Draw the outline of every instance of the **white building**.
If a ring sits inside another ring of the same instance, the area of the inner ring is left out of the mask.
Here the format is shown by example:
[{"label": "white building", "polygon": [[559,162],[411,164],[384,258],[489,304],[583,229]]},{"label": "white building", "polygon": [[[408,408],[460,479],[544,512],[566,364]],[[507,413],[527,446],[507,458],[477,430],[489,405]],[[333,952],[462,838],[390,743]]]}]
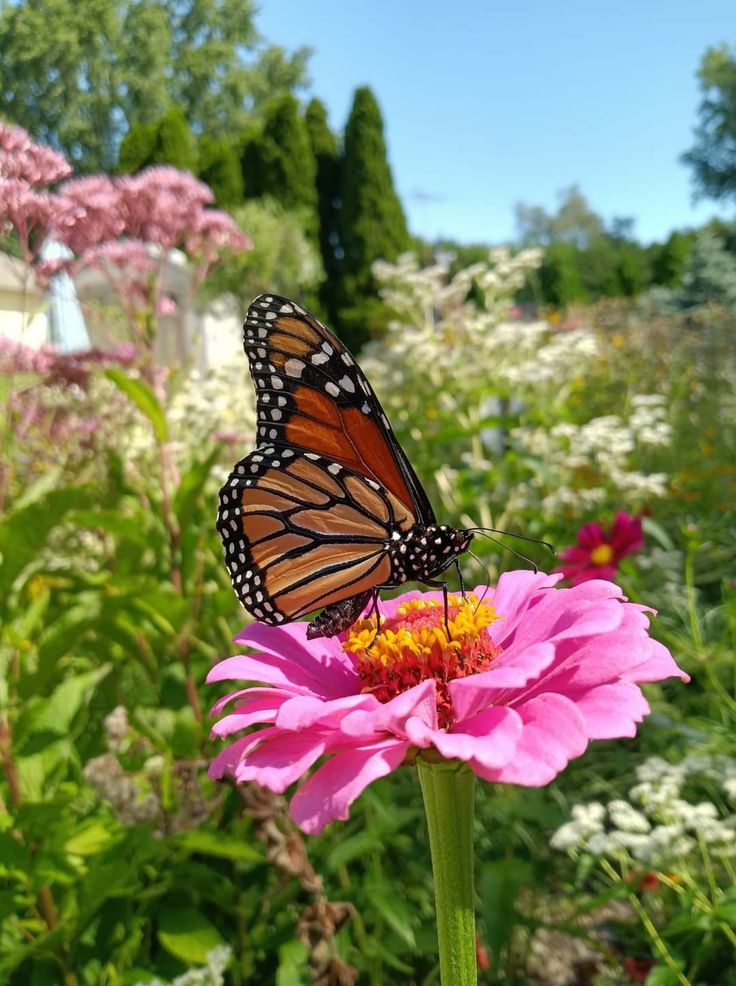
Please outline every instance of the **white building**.
[{"label": "white building", "polygon": [[[129,325],[120,309],[116,292],[101,271],[90,268],[79,273],[73,282],[65,273],[54,278],[46,292],[32,279],[23,293],[23,263],[0,252],[0,335],[34,348],[50,343],[66,352],[86,349],[90,347],[109,348],[123,341],[134,341]],[[242,314],[225,298],[212,304],[204,312],[197,307],[193,298],[187,261],[182,253],[172,251],[164,273],[162,290],[175,304],[175,312],[159,317],[155,347],[158,363],[185,366],[202,371],[240,359]],[[53,246],[46,256],[55,256]]]}]

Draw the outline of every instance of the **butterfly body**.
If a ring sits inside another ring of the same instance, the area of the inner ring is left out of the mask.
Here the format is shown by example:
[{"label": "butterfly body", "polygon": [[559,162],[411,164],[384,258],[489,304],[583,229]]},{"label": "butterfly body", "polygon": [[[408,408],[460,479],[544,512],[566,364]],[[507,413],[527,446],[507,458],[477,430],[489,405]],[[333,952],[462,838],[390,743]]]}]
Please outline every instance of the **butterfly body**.
[{"label": "butterfly body", "polygon": [[309,636],[332,636],[350,626],[380,589],[397,587],[408,581],[430,583],[468,547],[473,533],[437,524],[428,498],[400,446],[367,379],[340,341],[320,322],[292,300],[264,294],[251,303],[244,325],[244,347],[256,387],[257,443],[254,451],[237,463],[221,491],[217,524],[234,588],[244,607],[256,618],[272,624],[286,623],[319,609],[323,611],[310,623]]}]

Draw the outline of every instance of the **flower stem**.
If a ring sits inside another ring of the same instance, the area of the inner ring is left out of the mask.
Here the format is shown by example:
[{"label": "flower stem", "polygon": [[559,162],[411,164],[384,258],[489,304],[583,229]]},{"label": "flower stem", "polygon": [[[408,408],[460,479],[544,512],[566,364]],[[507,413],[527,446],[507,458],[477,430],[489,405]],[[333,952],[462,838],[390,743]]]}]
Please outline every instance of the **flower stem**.
[{"label": "flower stem", "polygon": [[474,803],[474,774],[466,765],[456,761],[429,762],[419,757],[417,764],[427,819],[434,881],[441,979],[442,986],[477,986],[477,973],[475,933],[472,828]]}]

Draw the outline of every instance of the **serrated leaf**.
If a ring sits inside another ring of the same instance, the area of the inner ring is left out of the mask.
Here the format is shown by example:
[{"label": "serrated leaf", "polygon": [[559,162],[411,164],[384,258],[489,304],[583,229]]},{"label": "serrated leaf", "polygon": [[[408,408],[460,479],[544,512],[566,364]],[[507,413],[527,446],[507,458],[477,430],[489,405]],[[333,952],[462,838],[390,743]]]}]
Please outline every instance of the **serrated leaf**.
[{"label": "serrated leaf", "polygon": [[208,953],[220,945],[226,944],[217,929],[207,920],[201,912],[192,907],[166,907],[161,912],[159,920],[158,939],[162,946],[173,956],[190,965],[201,965],[206,963]]},{"label": "serrated leaf", "polygon": [[150,422],[158,441],[162,443],[166,441],[168,432],[166,420],[163,410],[154,392],[146,383],[139,379],[131,377],[121,370],[114,368],[106,369],[105,374],[131,402],[135,404]]}]

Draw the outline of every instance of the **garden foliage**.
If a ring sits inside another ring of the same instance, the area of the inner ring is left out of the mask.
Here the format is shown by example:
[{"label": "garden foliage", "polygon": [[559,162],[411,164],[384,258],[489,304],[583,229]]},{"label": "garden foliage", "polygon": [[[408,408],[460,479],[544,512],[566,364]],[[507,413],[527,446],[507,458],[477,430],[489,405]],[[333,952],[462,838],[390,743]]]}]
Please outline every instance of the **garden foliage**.
[{"label": "garden foliage", "polygon": [[[436,983],[432,890],[415,778],[401,769],[364,793],[345,822],[307,840],[292,826],[282,797],[209,781],[209,707],[222,693],[202,684],[211,665],[234,651],[231,638],[244,622],[224,568],[214,524],[216,490],[252,439],[253,421],[244,361],[203,377],[183,366],[159,364],[153,344],[165,306],[157,259],[176,246],[203,282],[213,279],[219,259],[242,260],[248,239],[211,207],[206,188],[168,168],[130,178],[71,180],[65,160],[6,127],[0,195],[3,234],[12,234],[29,276],[46,277],[39,246],[53,229],[70,246],[72,270],[98,263],[120,291],[122,346],[72,355],[2,341],[0,375],[3,504],[0,519],[0,981],[16,986],[132,986],[139,983]],[[609,526],[618,510],[644,514],[644,546],[621,562],[618,578],[633,602],[643,599],[660,609],[653,629],[693,678],[691,685],[647,689],[655,711],[634,741],[603,742],[546,789],[480,785],[476,828],[481,984],[649,983],[724,986],[736,978],[733,824],[736,700],[734,692],[736,448],[736,363],[727,310],[713,303],[675,312],[611,303],[572,313],[566,319],[526,321],[512,297],[539,255],[499,251],[453,274],[447,263],[423,268],[409,256],[373,266],[388,334],[370,345],[363,362],[443,521],[497,526],[570,546],[584,521]],[[478,552],[493,577],[513,561],[490,543]],[[253,239],[271,234],[244,213],[241,228]],[[540,566],[555,566],[540,546],[530,548]],[[485,577],[463,560],[465,575]]]}]

